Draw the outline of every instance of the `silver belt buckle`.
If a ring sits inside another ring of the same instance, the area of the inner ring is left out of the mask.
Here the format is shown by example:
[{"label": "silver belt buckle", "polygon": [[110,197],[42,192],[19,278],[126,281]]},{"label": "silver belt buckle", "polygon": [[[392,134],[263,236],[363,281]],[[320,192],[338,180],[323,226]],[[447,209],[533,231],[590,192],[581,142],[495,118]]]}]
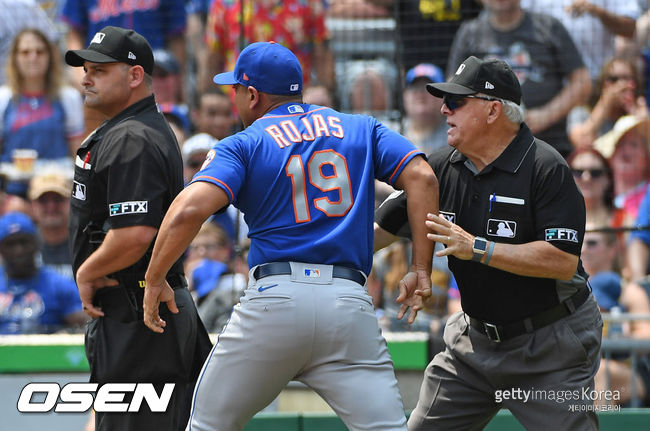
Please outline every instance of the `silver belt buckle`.
[{"label": "silver belt buckle", "polygon": [[496,325],[485,322],[483,322],[484,327],[486,335],[490,340],[499,343],[502,341],[500,336],[499,331]]}]

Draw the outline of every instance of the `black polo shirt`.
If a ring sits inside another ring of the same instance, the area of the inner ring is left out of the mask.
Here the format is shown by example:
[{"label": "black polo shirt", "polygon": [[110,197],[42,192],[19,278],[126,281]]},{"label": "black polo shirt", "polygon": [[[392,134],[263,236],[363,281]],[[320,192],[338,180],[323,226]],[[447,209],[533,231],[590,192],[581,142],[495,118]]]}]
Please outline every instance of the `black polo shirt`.
[{"label": "black polo shirt", "polygon": [[[153,95],[133,104],[103,124],[83,142],[76,155],[75,172],[71,201],[69,228],[73,268],[75,276],[79,267],[99,245],[93,242],[98,238],[97,231],[141,225],[158,228],[173,199],[183,188],[183,166],[180,150],[175,137],[164,117],[158,110]],[[151,254],[147,252],[144,257],[130,269],[136,272],[144,274]],[[170,272],[183,274],[181,263],[177,262]]]},{"label": "black polo shirt", "polygon": [[[541,240],[546,241],[564,251],[579,256],[585,228],[585,207],[583,198],[564,159],[549,145],[535,138],[526,125],[522,124],[519,133],[498,158],[479,173],[469,159],[450,146],[429,156],[429,163],[438,177],[440,192],[440,212],[448,219],[470,233],[498,243],[521,244]],[[580,264],[572,280],[568,282],[552,279],[521,276],[471,261],[449,256],[448,262],[459,286],[463,310],[472,317],[497,324],[501,324],[523,319],[556,305],[586,283],[586,275]],[[376,214],[376,220],[381,227],[395,234],[402,233],[407,222],[405,195],[383,202]]]}]

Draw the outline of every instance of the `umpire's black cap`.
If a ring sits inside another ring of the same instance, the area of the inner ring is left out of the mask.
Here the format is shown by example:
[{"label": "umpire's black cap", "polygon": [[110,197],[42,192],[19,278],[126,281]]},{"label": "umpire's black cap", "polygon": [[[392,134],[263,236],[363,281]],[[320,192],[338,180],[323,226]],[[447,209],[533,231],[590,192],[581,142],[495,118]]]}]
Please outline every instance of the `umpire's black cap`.
[{"label": "umpire's black cap", "polygon": [[461,64],[449,82],[427,84],[426,89],[433,95],[441,98],[447,94],[464,96],[481,93],[520,104],[521,100],[521,88],[517,77],[508,64],[500,60],[482,60],[474,56],[470,56]]},{"label": "umpire's black cap", "polygon": [[133,30],[112,26],[107,26],[96,33],[87,49],[79,50],[68,50],[65,55],[65,60],[68,65],[76,67],[83,66],[84,61],[96,63],[106,63],[121,62],[132,65],[141,65],[147,74],[151,75],[154,67],[154,59],[151,47],[145,38]]}]

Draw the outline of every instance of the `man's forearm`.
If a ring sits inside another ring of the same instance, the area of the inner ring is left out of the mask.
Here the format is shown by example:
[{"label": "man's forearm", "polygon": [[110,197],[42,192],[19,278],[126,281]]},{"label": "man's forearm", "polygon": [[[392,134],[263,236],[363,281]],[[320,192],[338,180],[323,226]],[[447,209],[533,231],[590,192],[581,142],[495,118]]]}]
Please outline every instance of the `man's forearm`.
[{"label": "man's forearm", "polygon": [[544,116],[546,125],[542,130],[544,130],[567,116],[570,110],[575,106],[579,105],[584,102],[587,98],[591,89],[591,82],[588,70],[585,67],[572,72],[568,84],[552,99],[540,109],[544,112]]},{"label": "man's forearm", "polygon": [[601,21],[604,26],[611,32],[622,37],[631,38],[634,36],[636,22],[633,18],[614,14],[601,7],[594,5],[594,13]]},{"label": "man's forearm", "polygon": [[163,220],[155,242],[151,259],[145,277],[148,283],[152,282],[158,284],[162,282],[171,266],[185,251],[200,229],[201,225],[209,216],[230,203],[224,191],[215,185],[205,182],[195,182],[186,188],[175,198]]},{"label": "man's forearm", "polygon": [[417,162],[417,164],[410,174],[411,179],[405,182],[404,189],[407,195],[407,209],[410,227],[412,235],[412,247],[413,251],[412,260],[412,270],[424,270],[430,273],[432,265],[433,253],[435,244],[427,238],[428,229],[426,228],[427,213],[438,214],[439,206],[439,192],[437,179],[426,162],[422,159],[412,161],[412,163]]},{"label": "man's forearm", "polygon": [[79,268],[78,273],[82,273],[85,280],[97,279],[120,270],[126,268],[140,260],[145,254],[157,232],[155,228],[147,226],[135,226],[131,227],[109,230],[99,248],[89,256]]},{"label": "man's forearm", "polygon": [[536,241],[525,244],[513,244],[499,243],[495,245],[489,266],[522,276],[568,280],[575,274],[578,262],[578,256],[565,252],[544,241]]}]

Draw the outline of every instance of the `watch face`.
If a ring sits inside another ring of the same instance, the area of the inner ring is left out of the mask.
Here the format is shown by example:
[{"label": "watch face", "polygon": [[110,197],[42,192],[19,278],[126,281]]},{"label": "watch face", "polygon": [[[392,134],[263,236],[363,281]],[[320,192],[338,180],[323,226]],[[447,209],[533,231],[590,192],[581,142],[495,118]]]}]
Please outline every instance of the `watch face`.
[{"label": "watch face", "polygon": [[488,243],[486,239],[478,237],[477,236],[474,240],[473,247],[474,250],[480,252],[485,252],[487,248]]}]

